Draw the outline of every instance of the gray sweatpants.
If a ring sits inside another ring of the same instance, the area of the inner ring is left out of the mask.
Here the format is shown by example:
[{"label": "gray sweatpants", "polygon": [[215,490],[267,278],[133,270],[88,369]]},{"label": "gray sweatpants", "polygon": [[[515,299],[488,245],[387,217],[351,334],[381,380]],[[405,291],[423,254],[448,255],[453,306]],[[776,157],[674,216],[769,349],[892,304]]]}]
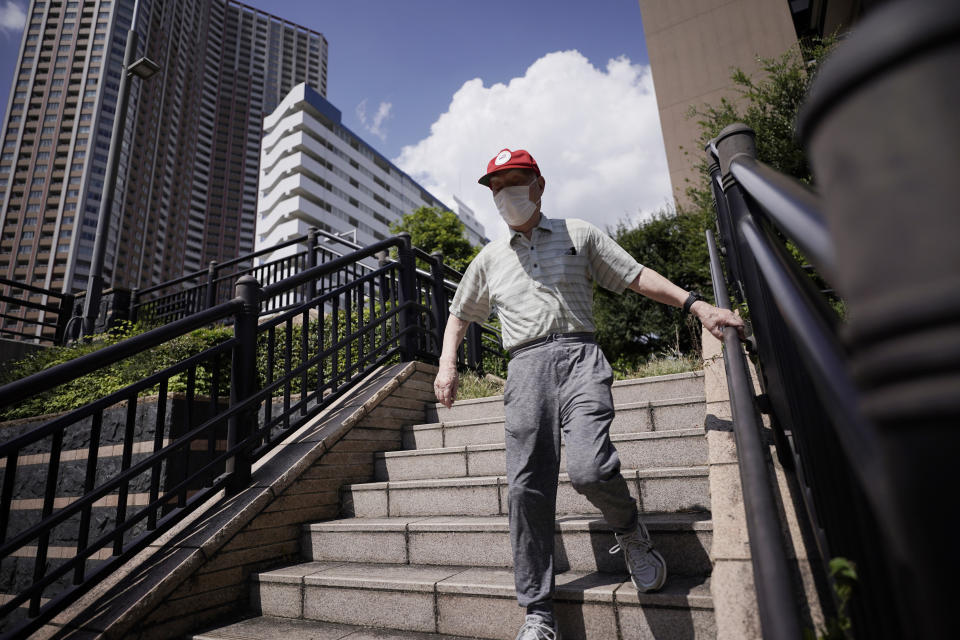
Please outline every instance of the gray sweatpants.
[{"label": "gray sweatpants", "polygon": [[547,342],[518,350],[509,361],[505,398],[506,461],[509,490],[508,507],[517,596],[520,606],[550,602],[554,589],[554,565],[553,561],[556,501],[562,432],[566,446],[567,472],[574,488],[600,510],[608,524],[620,534],[636,528],[638,515],[636,505],[621,474],[619,457],[609,438],[609,430],[614,414],[611,390],[612,370],[599,347],[592,341],[560,335]]}]

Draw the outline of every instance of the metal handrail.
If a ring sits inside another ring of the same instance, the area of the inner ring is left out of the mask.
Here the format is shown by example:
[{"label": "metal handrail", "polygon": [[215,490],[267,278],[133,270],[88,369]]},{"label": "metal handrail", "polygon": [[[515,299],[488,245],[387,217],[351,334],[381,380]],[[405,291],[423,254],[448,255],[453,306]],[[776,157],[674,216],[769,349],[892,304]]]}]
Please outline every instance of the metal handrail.
[{"label": "metal handrail", "polygon": [[[259,250],[222,262],[216,263],[215,268],[218,270],[251,261],[256,258],[296,244],[301,244],[309,240],[309,233],[280,242],[264,249]],[[138,290],[140,296],[190,280],[206,277],[209,269],[205,268],[184,275],[169,281]],[[361,245],[347,240],[336,235],[317,228],[312,231],[328,239],[337,241],[352,251],[357,251],[363,249]]]},{"label": "metal handrail", "polygon": [[[285,278],[289,273],[299,271],[327,259],[328,254],[338,258],[345,254],[329,247],[327,242],[333,241],[347,248],[347,253],[363,250],[363,246],[334,234],[313,227],[308,234],[292,238],[267,248],[220,263],[212,262],[207,269],[190,273],[173,280],[141,290],[134,290],[128,315],[131,320],[145,319],[149,322],[166,322],[186,316],[224,301],[224,296],[220,294],[244,275],[255,275],[263,283],[264,278],[270,282]],[[258,265],[253,264],[254,259],[287,247],[304,243],[308,245],[308,250]],[[319,238],[327,241],[320,245]],[[277,310],[272,307],[267,312],[272,312]],[[154,295],[162,291],[167,291],[159,295]]]},{"label": "metal handrail", "polygon": [[[787,561],[786,547],[781,536],[777,505],[767,472],[767,459],[750,377],[736,328],[725,326],[723,340],[725,355],[724,360],[727,377],[744,504],[758,604],[764,637],[779,640],[801,640],[800,618],[793,593],[791,573]],[[730,310],[729,297],[712,231],[707,229],[706,233],[714,295],[719,308]]]},{"label": "metal handrail", "polygon": [[846,428],[837,430],[847,454],[865,486],[873,493],[884,494],[883,477],[880,467],[881,453],[874,427],[868,423],[857,407],[858,394],[853,385],[841,356],[842,350],[839,344],[800,295],[800,290],[776,254],[764,240],[754,221],[745,217],[741,222],[740,229],[764,278],[775,292],[774,301],[797,340],[802,343],[804,353],[816,370],[821,380],[830,381],[822,386],[822,392],[830,398],[830,404],[839,412],[838,419]]},{"label": "metal handrail", "polygon": [[836,282],[836,261],[833,245],[826,223],[821,214],[819,199],[808,187],[790,177],[780,173],[754,158],[740,155],[731,162],[730,172],[737,181],[763,209],[771,221],[788,237],[792,239],[806,256],[829,282]]},{"label": "metal handrail", "polygon": [[[133,354],[142,352],[166,342],[173,338],[203,327],[234,314],[239,306],[235,300],[160,327],[47,369],[0,387],[0,406],[11,404],[16,400],[26,398],[49,390],[68,380],[78,378],[126,358]],[[0,456],[5,451],[4,445],[0,445]]]},{"label": "metal handrail", "polygon": [[[51,313],[56,315],[56,321],[33,319],[8,313],[0,314],[0,318],[20,322],[29,327],[40,328],[40,334],[17,330],[7,327],[0,329],[0,335],[6,334],[34,340],[51,342],[55,345],[63,344],[66,338],[66,327],[73,313],[76,297],[72,294],[59,292],[0,277],[0,286],[46,296],[48,303],[40,303],[0,293],[0,302],[18,305],[29,310],[38,311],[44,314]],[[53,336],[43,333],[43,328],[53,328],[54,332]],[[51,300],[57,301],[51,305]]]},{"label": "metal handrail", "polygon": [[[764,391],[778,457],[786,470],[794,472],[807,519],[801,520],[819,551],[822,584],[832,584],[828,562],[838,556],[854,560],[859,573],[858,598],[848,604],[855,634],[873,637],[901,637],[897,606],[884,587],[896,574],[892,542],[901,526],[890,504],[891,486],[877,428],[867,419],[859,405],[860,395],[850,375],[847,356],[838,334],[842,327],[807,273],[789,252],[785,242],[793,242],[827,278],[835,278],[834,256],[831,240],[818,208],[818,198],[802,185],[757,161],[753,130],[739,123],[725,128],[707,149],[711,162],[711,184],[717,210],[717,221],[737,299],[747,305],[755,334],[751,345]],[[761,620],[773,620],[776,604],[768,603],[758,580],[757,594]],[[770,544],[763,536],[780,536],[780,527],[766,523],[759,543],[750,531],[751,546]],[[833,589],[820,596],[827,615],[842,604]],[[727,349],[728,378],[732,392],[739,384],[730,370],[731,351]],[[759,514],[744,498],[748,522]],[[720,269],[711,258],[716,283]],[[764,637],[781,637],[768,634],[764,621]],[[717,291],[718,302],[727,295]]]},{"label": "metal handrail", "polygon": [[[249,275],[238,280],[234,299],[0,388],[0,406],[6,406],[73,380],[212,323],[234,317],[234,337],[0,444],[0,459],[5,460],[0,506],[0,553],[7,557],[28,545],[35,549],[31,582],[12,599],[0,604],[0,617],[20,606],[29,604],[29,619],[12,628],[14,638],[37,629],[218,491],[241,491],[249,480],[253,462],[368,375],[375,368],[396,359],[438,358],[442,335],[438,310],[447,313],[443,293],[451,282],[434,277],[443,261],[434,257],[431,272],[417,270],[409,238],[400,235],[318,265],[263,288]],[[51,442],[40,519],[8,534],[20,457],[41,442]],[[55,508],[60,475],[60,456],[67,428],[90,430],[85,461],[87,475],[79,496]],[[121,468],[105,479],[99,478],[97,453],[106,410],[127,404]],[[145,433],[154,428],[152,454],[132,459],[138,400],[143,393],[158,388],[156,423],[146,422]],[[46,557],[56,527],[78,516],[81,522],[73,556],[51,566]],[[174,379],[185,380],[186,416],[183,433],[175,434],[163,419]],[[91,541],[91,513],[106,496],[118,496],[114,524]],[[198,397],[200,367],[209,373],[208,416],[198,424],[188,416]],[[149,499],[139,505],[127,504],[128,491],[149,479]],[[200,468],[190,468],[188,452],[196,441],[208,443]],[[400,260],[384,260],[375,269],[361,263],[393,247],[398,249]],[[281,299],[285,307],[260,324],[260,308]],[[86,566],[90,558],[112,546],[111,557],[98,566]],[[48,589],[71,573],[75,575],[71,586],[56,585],[57,592],[45,603]],[[226,448],[217,449],[218,429],[227,429]],[[294,345],[292,335],[297,320],[302,328]],[[170,477],[172,464],[183,464],[184,469]],[[321,323],[316,329],[306,330],[318,315]],[[228,381],[222,367],[228,363],[231,369]],[[267,361],[258,363],[258,348]],[[300,398],[291,403],[294,390]]]}]

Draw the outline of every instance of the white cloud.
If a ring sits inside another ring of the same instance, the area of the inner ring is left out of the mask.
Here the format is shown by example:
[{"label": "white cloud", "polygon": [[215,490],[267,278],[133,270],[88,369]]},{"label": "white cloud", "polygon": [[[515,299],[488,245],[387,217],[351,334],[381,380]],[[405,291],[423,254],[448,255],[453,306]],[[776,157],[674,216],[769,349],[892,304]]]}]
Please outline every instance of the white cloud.
[{"label": "white cloud", "polygon": [[429,137],[403,149],[396,163],[442,200],[451,204],[454,193],[472,207],[492,239],[508,232],[494,207],[489,190],[476,183],[489,161],[501,148],[526,149],[534,156],[547,182],[542,207],[546,216],[583,218],[605,229],[625,220],[631,221],[673,202],[650,67],[633,64],[625,57],[609,60],[605,70],[597,69],[578,51],[548,53],[531,65],[523,77],[485,87],[481,78],[466,81],[453,97],[448,110],[433,123]]},{"label": "white cloud", "polygon": [[383,126],[389,117],[392,107],[392,103],[388,102],[381,102],[378,107],[377,112],[373,115],[372,120],[368,123],[366,108],[366,99],[363,99],[357,106],[355,111],[358,119],[366,130],[376,136],[382,141],[386,141],[386,131]]},{"label": "white cloud", "polygon": [[18,34],[22,31],[26,23],[26,12],[24,7],[19,3],[12,0],[3,0],[0,4],[0,31],[7,35],[12,32]]}]

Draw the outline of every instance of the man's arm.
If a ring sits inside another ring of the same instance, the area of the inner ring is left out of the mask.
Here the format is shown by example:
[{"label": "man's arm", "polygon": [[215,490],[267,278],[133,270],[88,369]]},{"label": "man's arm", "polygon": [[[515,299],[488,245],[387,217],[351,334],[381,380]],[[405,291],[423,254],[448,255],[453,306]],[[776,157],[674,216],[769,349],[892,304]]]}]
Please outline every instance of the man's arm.
[{"label": "man's arm", "polygon": [[[678,307],[682,307],[687,299],[689,293],[676,285],[660,274],[646,266],[635,280],[629,284],[629,288],[634,291],[661,303]],[[698,317],[703,325],[716,337],[722,340],[724,327],[729,326],[737,328],[742,338],[744,324],[742,319],[733,312],[713,306],[703,301],[695,301],[690,308],[690,313]]]},{"label": "man's arm", "polygon": [[459,380],[456,365],[457,351],[469,325],[469,321],[465,321],[450,313],[447,322],[443,339],[442,351],[439,361],[439,368],[434,383],[435,394],[438,401],[448,408],[452,406],[456,398]]}]

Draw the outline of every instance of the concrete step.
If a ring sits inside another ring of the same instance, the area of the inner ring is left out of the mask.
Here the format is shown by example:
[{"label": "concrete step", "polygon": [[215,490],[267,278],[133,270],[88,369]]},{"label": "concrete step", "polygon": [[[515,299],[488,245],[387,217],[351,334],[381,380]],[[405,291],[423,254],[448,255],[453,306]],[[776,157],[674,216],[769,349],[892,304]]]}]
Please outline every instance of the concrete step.
[{"label": "concrete step", "polygon": [[[341,495],[341,512],[346,516],[373,518],[401,516],[476,515],[506,515],[507,501],[507,482],[504,475],[475,477],[382,482],[347,485],[343,487]],[[621,470],[642,512],[708,511],[710,498],[707,467],[702,466],[633,470]],[[557,503],[557,515],[593,514],[598,512],[585,498],[574,490],[566,473],[560,475]]]},{"label": "concrete step", "polygon": [[[302,547],[305,559],[328,562],[367,562],[427,565],[467,565],[481,567],[511,567],[512,559],[507,516],[477,517],[441,517],[405,517],[374,519],[355,518],[312,524],[305,527]],[[643,519],[658,549],[667,561],[670,575],[708,575],[711,569],[709,554],[712,542],[712,524],[707,513],[651,514]],[[613,534],[603,519],[595,516],[565,516],[556,522],[555,563],[558,571],[600,571],[610,573],[626,572],[622,553],[610,554],[609,549],[616,543]]]},{"label": "concrete step", "polygon": [[[374,453],[376,481],[389,481],[498,475],[506,475],[504,443],[488,444]],[[638,469],[703,465],[707,463],[707,444],[703,427],[695,429],[678,429],[669,431],[614,434],[610,437],[618,452],[622,467]],[[566,446],[561,447],[561,469],[566,469]]]},{"label": "concrete step", "polygon": [[[691,372],[613,382],[612,386],[613,396],[615,404],[622,404],[687,397],[702,396],[704,392],[702,371]],[[427,419],[431,422],[445,422],[497,416],[503,416],[503,396],[493,396],[488,398],[458,401],[449,409],[437,404],[427,407]]]},{"label": "concrete step", "polygon": [[369,627],[268,616],[259,616],[240,621],[191,636],[191,640],[476,640],[463,636],[414,632],[384,629],[373,629]]},{"label": "concrete step", "polygon": [[[262,615],[500,640],[513,640],[523,620],[523,611],[516,603],[512,570],[472,567],[311,562],[254,575],[250,602]],[[564,640],[613,639],[633,640],[659,638],[686,639],[716,637],[709,578],[671,577],[660,593],[639,594],[625,574],[571,571],[557,575],[555,605]]]},{"label": "concrete step", "polygon": [[[689,396],[663,400],[646,400],[637,402],[617,404],[615,417],[611,426],[610,434],[676,430],[681,429],[702,428],[705,420],[705,406],[702,390],[700,396]],[[499,412],[474,418],[435,422],[405,427],[402,438],[403,448],[408,450],[499,443],[504,443],[504,426],[502,405],[501,401]]]}]

